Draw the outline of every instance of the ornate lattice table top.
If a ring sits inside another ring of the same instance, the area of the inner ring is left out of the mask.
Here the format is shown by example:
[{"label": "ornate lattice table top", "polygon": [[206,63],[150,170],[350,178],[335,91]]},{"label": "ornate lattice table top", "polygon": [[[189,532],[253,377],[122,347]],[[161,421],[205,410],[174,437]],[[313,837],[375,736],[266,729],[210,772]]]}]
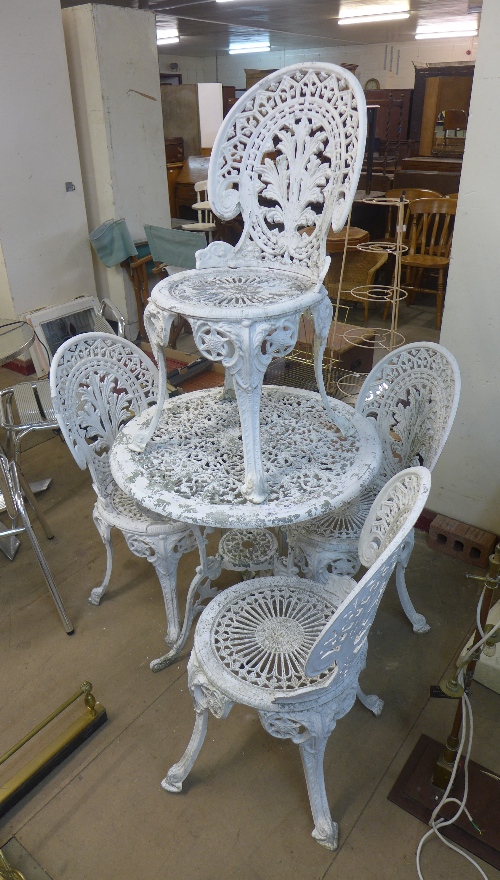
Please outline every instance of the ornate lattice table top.
[{"label": "ornate lattice table top", "polygon": [[269,386],[263,389],[261,407],[261,433],[263,465],[269,492],[268,501],[262,504],[249,503],[241,493],[244,471],[240,421],[236,401],[222,399],[220,389],[203,390],[168,400],[158,427],[144,453],[130,450],[130,432],[139,421],[141,426],[152,418],[152,409],[131,421],[118,436],[111,453],[111,470],[118,485],[142,505],[158,513],[186,522],[225,528],[259,528],[301,521],[333,512],[352,499],[371,481],[380,464],[380,445],[374,422],[359,415],[348,405],[332,399],[332,405],[348,418],[351,428],[348,437],[343,437],[329,419],[319,394],[299,389]]}]

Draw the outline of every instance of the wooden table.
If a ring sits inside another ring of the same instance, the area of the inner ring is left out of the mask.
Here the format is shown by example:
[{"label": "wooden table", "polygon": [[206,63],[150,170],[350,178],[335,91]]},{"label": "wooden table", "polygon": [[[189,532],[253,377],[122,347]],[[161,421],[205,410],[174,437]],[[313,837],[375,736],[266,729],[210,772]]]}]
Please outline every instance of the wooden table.
[{"label": "wooden table", "polygon": [[[338,253],[344,250],[346,232],[345,228],[336,234],[331,229],[327,236],[326,245],[327,254]],[[349,229],[348,246],[354,246],[369,241],[370,237],[369,232],[358,227],[351,226]]]}]

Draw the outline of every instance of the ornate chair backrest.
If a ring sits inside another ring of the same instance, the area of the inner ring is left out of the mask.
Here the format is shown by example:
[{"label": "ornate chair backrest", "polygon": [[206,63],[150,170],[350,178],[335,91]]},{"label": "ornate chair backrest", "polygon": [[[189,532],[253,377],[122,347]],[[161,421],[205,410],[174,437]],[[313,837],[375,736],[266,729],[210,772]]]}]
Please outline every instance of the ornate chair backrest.
[{"label": "ornate chair backrest", "polygon": [[420,254],[448,258],[451,248],[454,220],[457,207],[457,201],[444,197],[436,199],[419,199],[410,203],[411,225],[409,254]]},{"label": "ornate chair backrest", "polygon": [[381,487],[395,474],[405,468],[421,465],[432,471],[438,459],[452,426],[458,404],[460,389],[460,372],[455,358],[443,347],[436,343],[422,342],[403,346],[390,353],[373,368],[361,388],[356,404],[356,410],[362,415],[376,420],[378,434],[382,444],[382,462],[377,477],[377,486]]},{"label": "ornate chair backrest", "polygon": [[114,485],[109,464],[109,451],[121,427],[135,415],[139,414],[158,400],[158,371],[153,362],[138,348],[126,339],[121,339],[111,334],[85,333],[67,340],[57,351],[51,364],[50,375],[51,394],[58,423],[71,452],[81,469],[89,468],[96,493],[105,500]]},{"label": "ornate chair backrest", "polygon": [[351,672],[358,653],[364,646],[385,588],[396,563],[401,543],[410,531],[424,506],[431,486],[430,472],[425,468],[417,467],[405,470],[393,477],[382,489],[373,503],[361,533],[358,547],[360,559],[365,566],[371,566],[357,586],[347,597],[318,637],[307,658],[305,672],[308,677],[318,676],[336,663],[335,682],[341,683]]},{"label": "ornate chair backrest", "polygon": [[244,224],[242,236],[230,256],[230,265],[235,267],[267,265],[322,279],[325,271],[325,242],[330,223],[337,232],[344,226],[356,191],[364,153],[366,130],[366,105],[363,91],[357,78],[344,68],[325,63],[303,63],[284,68],[266,77],[248,90],[229,111],[216,137],[209,165],[208,190],[212,211],[222,219],[229,220],[241,213]]}]

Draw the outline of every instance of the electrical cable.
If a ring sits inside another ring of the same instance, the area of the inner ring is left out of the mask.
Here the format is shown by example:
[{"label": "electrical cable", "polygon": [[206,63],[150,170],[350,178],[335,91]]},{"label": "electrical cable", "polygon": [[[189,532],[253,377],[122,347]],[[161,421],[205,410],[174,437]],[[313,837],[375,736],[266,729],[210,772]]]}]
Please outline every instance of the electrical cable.
[{"label": "electrical cable", "polygon": [[[472,708],[468,695],[464,692],[462,698],[462,726],[461,737],[459,746],[448,785],[439,803],[432,812],[429,822],[431,829],[424,834],[419,843],[416,854],[416,866],[419,880],[424,880],[420,864],[421,853],[424,843],[435,834],[448,847],[467,859],[477,870],[484,880],[489,880],[479,864],[466,852],[443,836],[440,832],[443,828],[454,823],[464,811],[472,824],[477,828],[470,813],[467,809],[466,804],[468,792],[468,767],[472,745],[473,733],[473,721]],[[464,671],[471,657],[500,627],[500,621],[485,635],[479,620],[480,610],[486,586],[482,592],[477,607],[477,624],[479,633],[482,637],[465,655],[461,662],[461,668],[457,678],[458,682],[463,686],[464,678]],[[452,787],[457,773],[467,734],[467,719],[469,727],[468,741],[464,764],[464,792],[461,800],[449,796]],[[436,818],[445,804],[457,803],[459,808],[450,819]]]}]

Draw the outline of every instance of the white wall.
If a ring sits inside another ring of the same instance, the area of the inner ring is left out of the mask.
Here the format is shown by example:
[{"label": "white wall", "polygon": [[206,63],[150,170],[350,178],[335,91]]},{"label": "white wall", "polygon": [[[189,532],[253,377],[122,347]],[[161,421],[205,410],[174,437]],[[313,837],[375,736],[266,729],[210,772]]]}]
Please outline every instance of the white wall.
[{"label": "white wall", "polygon": [[[0,53],[0,117],[2,121],[0,167],[0,314],[9,316],[85,294],[95,295],[95,290],[75,129],[65,51],[59,0],[17,0],[13,3],[1,0]],[[74,191],[66,192],[65,182],[73,182]]]},{"label": "white wall", "polygon": [[[182,84],[196,84],[200,82],[214,82],[219,81],[217,75],[217,59],[215,55],[199,57],[197,56],[181,56],[168,52],[163,48],[158,52],[159,64],[159,68],[162,73],[173,73],[182,75]],[[179,66],[177,70],[172,70],[170,65],[175,63]]]},{"label": "white wall", "polygon": [[214,141],[223,119],[223,111],[222,88],[221,83],[198,83],[198,103],[200,127],[201,148],[212,148]]},{"label": "white wall", "polygon": [[[89,229],[94,229],[106,220],[124,218],[134,240],[144,240],[144,223],[170,227],[170,219],[156,36],[155,16],[150,12],[113,6],[87,4],[62,11],[83,177]],[[138,327],[135,299],[129,279],[119,266],[109,270],[94,256],[97,287],[100,295],[110,297],[127,317],[130,336],[134,336]]]},{"label": "white wall", "polygon": [[500,227],[498,208],[498,194],[500,190],[500,165],[498,161],[498,144],[500,137],[500,103],[497,99],[500,82],[498,62],[500,51],[500,3],[496,0],[484,0],[457,213],[441,336],[441,341],[457,358],[462,374],[462,395],[455,423],[442,456],[433,473],[433,489],[428,503],[431,508],[454,518],[500,534],[500,471],[498,454],[500,441],[500,332],[498,262],[497,258]]},{"label": "white wall", "polygon": [[271,69],[305,61],[328,61],[334,63],[351,63],[359,65],[356,74],[364,86],[367,79],[374,77],[380,81],[381,88],[414,88],[414,62],[474,61],[478,38],[462,38],[452,41],[444,40],[412,41],[390,44],[358,45],[307,50],[275,51],[264,53],[250,53],[239,56],[231,56],[227,53],[200,58],[170,54],[163,51],[159,54],[161,72],[171,73],[170,63],[178,63],[177,73],[182,74],[183,83],[207,82],[216,81],[242,89],[246,87],[244,68]]}]

